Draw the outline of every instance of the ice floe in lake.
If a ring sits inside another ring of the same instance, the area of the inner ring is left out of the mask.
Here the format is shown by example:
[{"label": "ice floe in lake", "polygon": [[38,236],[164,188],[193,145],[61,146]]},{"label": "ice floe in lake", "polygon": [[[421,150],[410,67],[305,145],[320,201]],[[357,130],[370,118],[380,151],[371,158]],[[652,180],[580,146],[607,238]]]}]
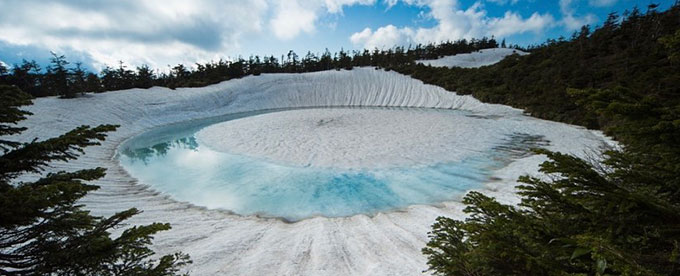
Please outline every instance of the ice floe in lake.
[{"label": "ice floe in lake", "polygon": [[278,163],[299,166],[329,167],[347,169],[353,168],[357,169],[433,165],[437,163],[459,161],[469,155],[471,150],[480,150],[492,144],[493,136],[500,137],[506,126],[493,120],[482,120],[466,116],[462,113],[444,112],[435,110],[405,109],[333,109],[301,109],[264,114],[225,122],[207,127],[196,134],[199,143],[214,150],[262,158]]}]

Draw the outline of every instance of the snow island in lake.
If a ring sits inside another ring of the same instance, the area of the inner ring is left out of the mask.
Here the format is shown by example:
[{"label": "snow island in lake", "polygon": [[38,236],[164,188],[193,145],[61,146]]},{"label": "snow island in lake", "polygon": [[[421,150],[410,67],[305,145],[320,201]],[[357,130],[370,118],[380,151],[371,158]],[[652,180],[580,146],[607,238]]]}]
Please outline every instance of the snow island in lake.
[{"label": "snow island in lake", "polygon": [[611,141],[598,132],[570,125],[535,119],[507,106],[484,104],[468,96],[461,96],[396,73],[368,68],[356,68],[350,71],[330,71],[300,74],[267,74],[242,78],[202,88],[182,88],[173,91],[165,88],[136,89],[91,95],[71,100],[40,98],[28,110],[36,114],[22,124],[30,128],[20,136],[25,140],[58,135],[80,125],[117,124],[122,126],[100,146],[87,148],[85,156],[74,162],[55,165],[55,170],[71,170],[101,166],[108,169],[106,177],[95,182],[101,189],[88,195],[82,202],[95,214],[108,215],[134,206],[144,212],[131,219],[131,223],[169,222],[173,228],[156,236],[153,247],[161,254],[180,251],[190,254],[194,263],[187,270],[194,275],[417,275],[427,268],[425,257],[419,252],[427,240],[427,234],[436,216],[463,218],[461,198],[468,190],[479,190],[506,203],[517,203],[514,187],[518,176],[526,174],[536,175],[538,166],[546,158],[531,153],[530,148],[539,147],[583,156]]}]

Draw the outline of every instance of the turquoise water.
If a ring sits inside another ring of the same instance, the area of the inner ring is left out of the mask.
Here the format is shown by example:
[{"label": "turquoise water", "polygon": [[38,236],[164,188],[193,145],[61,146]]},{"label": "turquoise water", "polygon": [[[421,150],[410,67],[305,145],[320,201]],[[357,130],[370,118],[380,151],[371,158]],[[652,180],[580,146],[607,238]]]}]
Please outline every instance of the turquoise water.
[{"label": "turquoise water", "polygon": [[[197,143],[194,134],[202,128],[215,123],[263,113],[263,112],[240,114],[167,126],[153,130],[136,137],[121,145],[119,158],[122,165],[130,174],[141,182],[178,200],[210,208],[228,210],[241,215],[258,215],[268,217],[277,217],[293,221],[315,216],[338,217],[394,210],[417,204],[433,204],[461,198],[466,191],[480,187],[489,177],[491,171],[501,165],[518,152],[527,152],[525,148],[514,146],[513,151],[495,150],[485,153],[481,152],[462,161],[410,168],[362,169],[341,169],[289,166],[277,164],[254,158],[214,151]],[[495,148],[502,149],[507,147],[501,143]],[[510,137],[506,141],[518,143]]]}]

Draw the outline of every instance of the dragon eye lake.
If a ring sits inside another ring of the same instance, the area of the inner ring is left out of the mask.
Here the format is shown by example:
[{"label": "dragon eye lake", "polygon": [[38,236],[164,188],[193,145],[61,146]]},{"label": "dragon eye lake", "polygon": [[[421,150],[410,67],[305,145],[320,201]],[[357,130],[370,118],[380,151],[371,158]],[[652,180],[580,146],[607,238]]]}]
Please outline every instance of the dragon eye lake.
[{"label": "dragon eye lake", "polygon": [[[614,147],[616,143],[599,131],[532,117],[523,110],[504,105],[483,103],[468,95],[460,95],[395,72],[359,67],[350,70],[334,70],[296,74],[265,74],[234,79],[204,87],[171,89],[159,87],[93,94],[66,100],[55,97],[39,98],[26,110],[37,114],[26,120],[27,129],[19,140],[29,142],[36,137],[56,137],[83,124],[92,126],[111,124],[120,125],[100,146],[87,148],[77,162],[57,163],[50,170],[77,171],[98,166],[106,169],[106,177],[91,183],[100,187],[79,201],[95,216],[108,216],[133,207],[142,212],[129,220],[130,225],[148,225],[156,222],[169,223],[173,228],[154,237],[154,245],[163,255],[179,251],[190,253],[193,263],[186,271],[198,275],[421,275],[428,262],[421,251],[437,217],[465,220],[463,197],[471,191],[477,191],[506,205],[520,203],[516,188],[519,176],[546,177],[538,170],[547,157],[530,149],[539,148],[585,158],[598,158],[592,152]],[[490,50],[479,55],[499,54]],[[471,55],[468,60],[484,60]]]},{"label": "dragon eye lake", "polygon": [[237,214],[280,218],[290,222],[317,216],[338,217],[398,210],[414,204],[436,204],[461,198],[467,191],[480,188],[491,179],[490,174],[515,159],[529,155],[532,148],[550,145],[538,129],[522,126],[522,122],[497,116],[484,116],[467,111],[418,108],[311,108],[307,109],[286,109],[241,113],[168,125],[156,128],[131,138],[119,146],[119,161],[128,173],[142,183],[177,200],[212,209],[226,210]]}]

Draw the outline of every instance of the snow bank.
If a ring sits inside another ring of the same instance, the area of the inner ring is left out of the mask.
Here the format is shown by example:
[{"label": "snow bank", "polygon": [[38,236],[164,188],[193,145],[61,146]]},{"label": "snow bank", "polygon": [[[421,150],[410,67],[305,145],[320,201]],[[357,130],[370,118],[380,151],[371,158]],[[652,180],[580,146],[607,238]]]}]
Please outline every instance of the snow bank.
[{"label": "snow bank", "polygon": [[[501,116],[545,128],[555,148],[578,153],[589,147],[597,147],[604,138],[598,133],[572,126],[529,118],[516,109],[500,105],[484,104],[468,96],[460,96],[396,73],[356,67],[353,71],[332,71],[302,74],[278,74],[244,78],[202,88],[186,88],[171,90],[163,88],[137,89],[97,94],[70,100],[51,98],[36,99],[35,104],[27,109],[35,114],[21,124],[30,128],[19,137],[22,141],[55,136],[80,125],[117,124],[122,126],[100,146],[88,148],[84,157],[67,164],[55,164],[54,170],[72,170],[101,166],[108,169],[106,177],[94,183],[102,188],[89,194],[82,202],[97,215],[108,215],[134,206],[144,212],[129,221],[134,224],[147,224],[153,222],[170,222],[174,229],[158,235],[153,244],[159,253],[168,253],[180,250],[190,254],[194,262],[188,271],[195,275],[415,275],[427,268],[426,260],[419,250],[426,244],[429,227],[437,216],[463,218],[462,203],[449,202],[436,206],[415,205],[397,212],[381,213],[371,217],[365,215],[337,218],[318,217],[293,223],[253,216],[240,216],[221,211],[211,210],[176,201],[149,188],[131,177],[120,165],[116,156],[117,146],[130,137],[161,125],[237,112],[272,108],[328,106],[388,106],[445,108],[465,110],[491,118]],[[506,202],[516,202],[513,185],[515,176],[520,169],[514,169],[499,176],[500,180],[489,184],[485,192]],[[522,170],[535,171],[541,157],[520,160]],[[517,131],[523,132],[520,124]]]},{"label": "snow bank", "polygon": [[419,60],[416,62],[426,65],[437,67],[449,67],[476,68],[491,65],[499,62],[507,56],[514,54],[527,55],[528,53],[519,50],[507,48],[492,48],[488,49],[484,49],[476,52],[443,57],[438,59],[430,60]]}]

